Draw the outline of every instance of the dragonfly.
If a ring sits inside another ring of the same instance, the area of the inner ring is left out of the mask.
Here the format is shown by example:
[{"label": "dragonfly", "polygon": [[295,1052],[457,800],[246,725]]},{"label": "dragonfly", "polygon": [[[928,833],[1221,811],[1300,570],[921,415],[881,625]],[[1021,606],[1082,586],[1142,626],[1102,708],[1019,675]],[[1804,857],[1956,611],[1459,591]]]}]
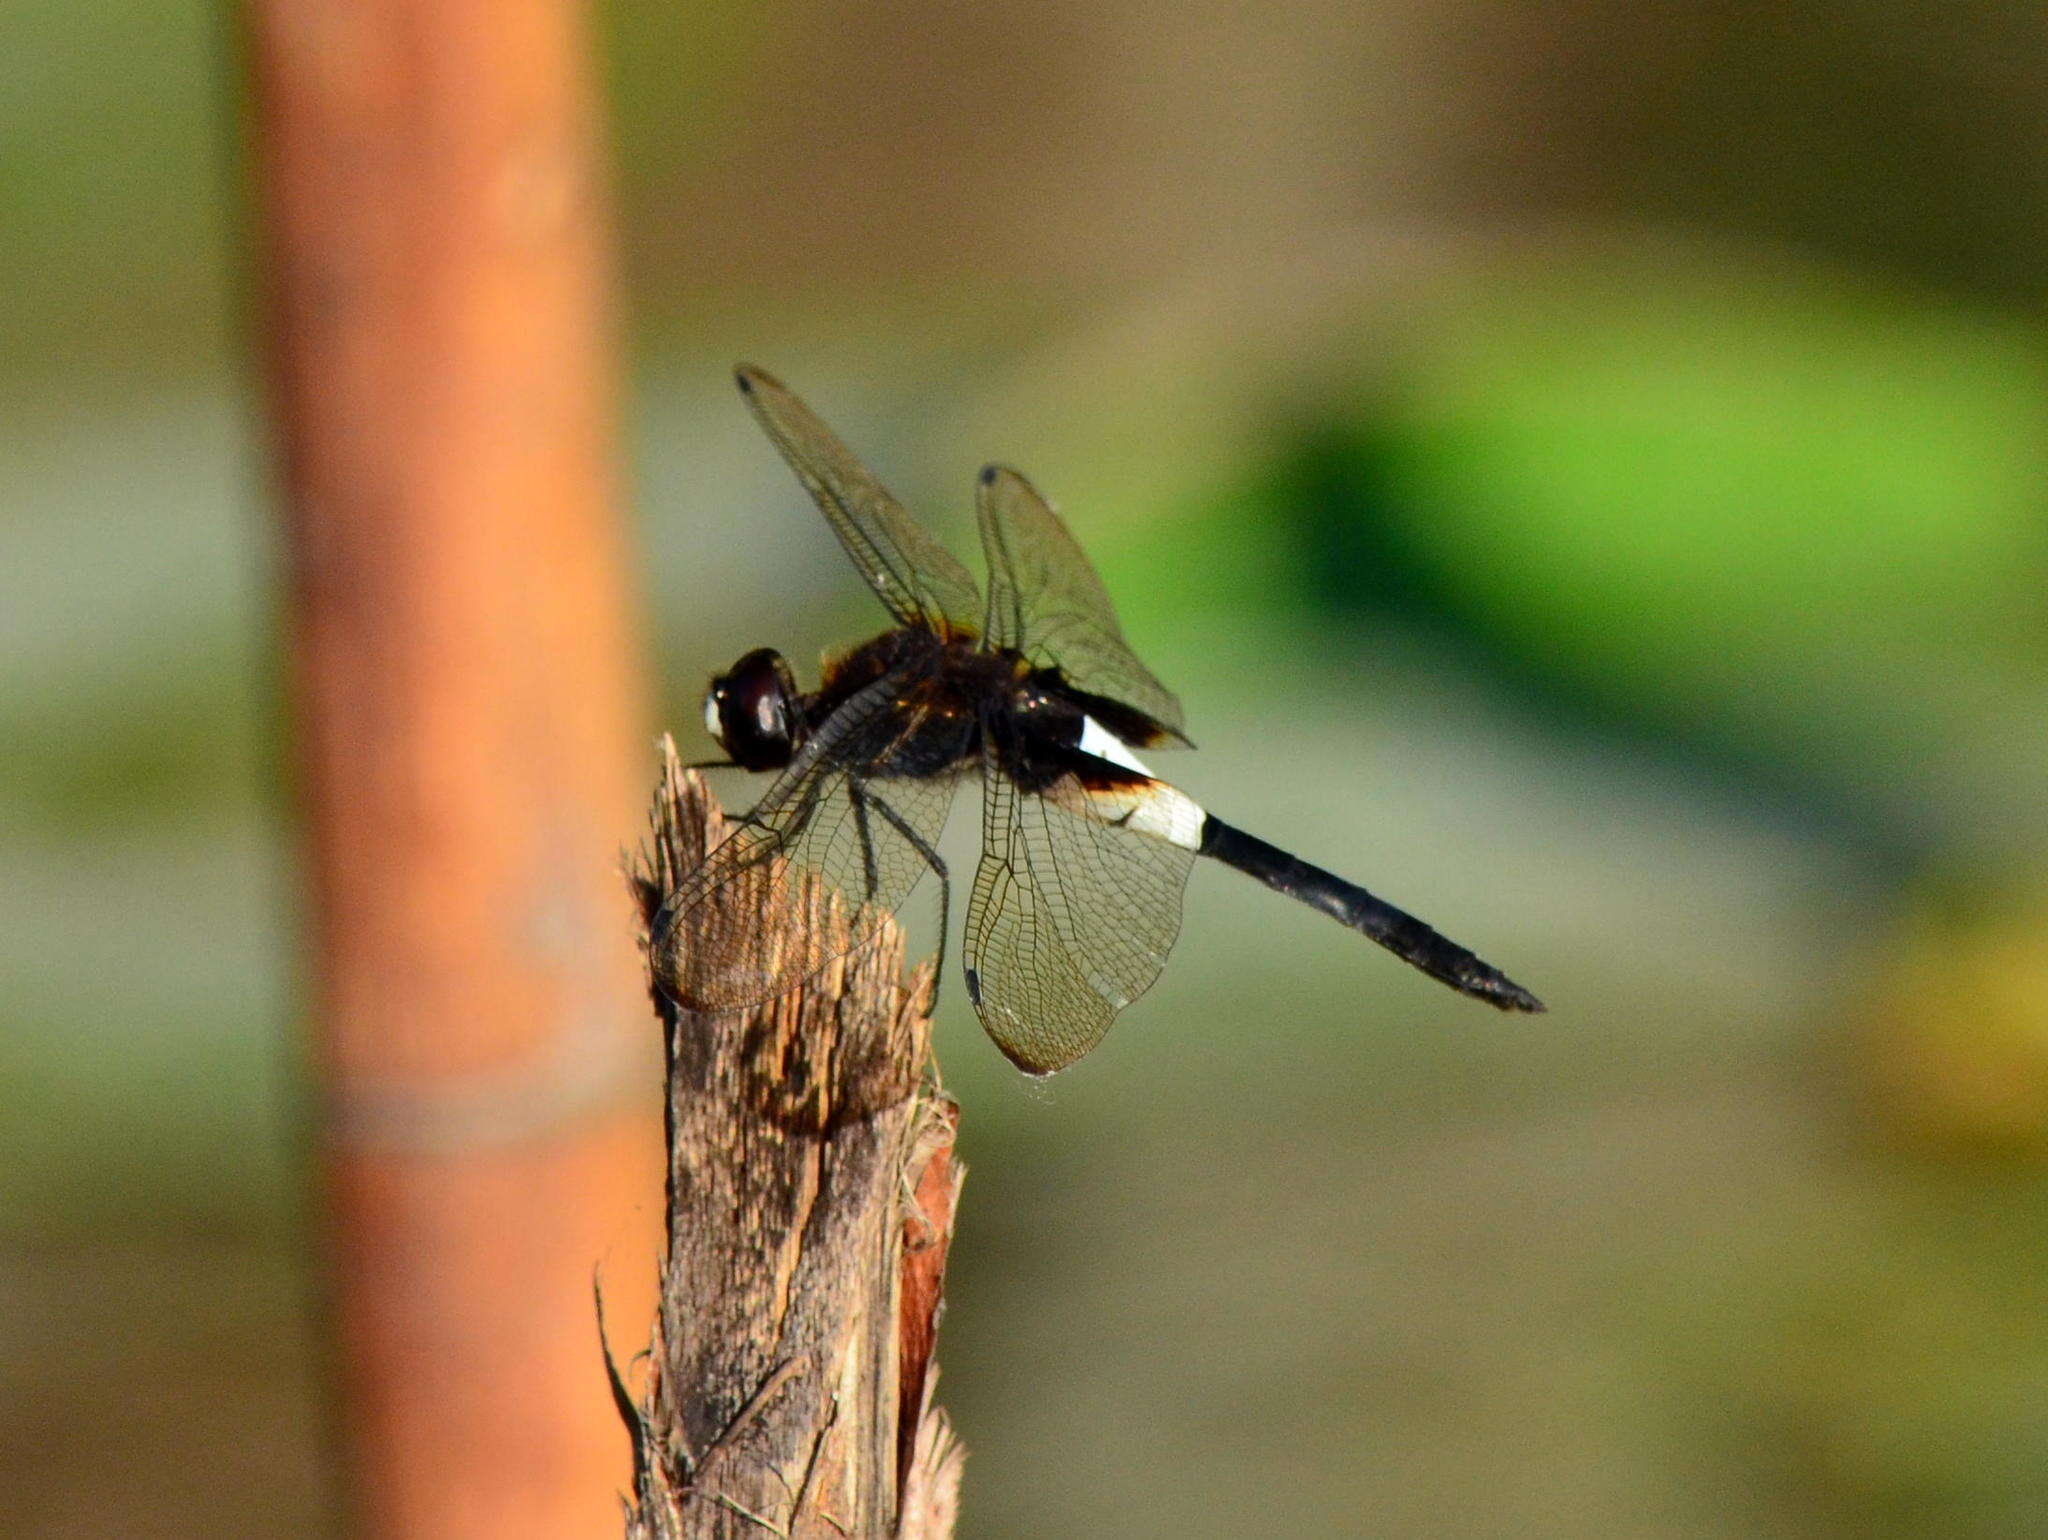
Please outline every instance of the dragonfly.
[{"label": "dragonfly", "polygon": [[[775,775],[764,795],[665,899],[651,930],[664,988],[683,1006],[709,1010],[748,1008],[784,993],[868,941],[927,875],[940,885],[941,967],[953,882],[937,846],[959,783],[979,775],[983,842],[966,901],[963,972],[969,998],[994,1045],[1025,1073],[1048,1075],[1080,1060],[1157,978],[1180,931],[1184,888],[1197,858],[1210,858],[1332,917],[1450,988],[1506,1011],[1542,1011],[1537,997],[1465,948],[1369,891],[1225,822],[1145,766],[1138,751],[1187,746],[1181,705],[1130,649],[1105,586],[1051,503],[1017,470],[990,464],[977,476],[976,514],[987,572],[986,590],[802,401],[765,370],[741,365],[735,377],[746,402],[894,622],[888,630],[824,661],[817,689],[802,690],[781,653],[757,647],[710,681],[704,723],[732,767]],[[840,896],[847,922],[791,938],[758,924],[748,894],[789,878],[813,877]]]}]

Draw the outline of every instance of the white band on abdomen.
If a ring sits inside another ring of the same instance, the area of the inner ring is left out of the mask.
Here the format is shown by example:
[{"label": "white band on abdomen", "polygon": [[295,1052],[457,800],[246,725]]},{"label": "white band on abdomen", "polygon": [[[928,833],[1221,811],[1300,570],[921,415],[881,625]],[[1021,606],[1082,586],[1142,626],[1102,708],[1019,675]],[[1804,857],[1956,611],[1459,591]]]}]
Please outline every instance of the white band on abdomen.
[{"label": "white band on abdomen", "polygon": [[1095,813],[1130,830],[1192,850],[1199,850],[1205,811],[1182,791],[1156,778],[1123,741],[1089,716],[1084,718],[1080,743],[1081,751],[1147,778],[1145,785],[1094,790],[1085,793]]},{"label": "white band on abdomen", "polygon": [[1146,787],[1134,788],[1135,807],[1124,826],[1189,850],[1200,851],[1205,811],[1183,792],[1167,783],[1153,779]]},{"label": "white band on abdomen", "polygon": [[1152,772],[1140,762],[1123,741],[1091,717],[1084,716],[1079,746],[1080,750],[1151,778]]}]

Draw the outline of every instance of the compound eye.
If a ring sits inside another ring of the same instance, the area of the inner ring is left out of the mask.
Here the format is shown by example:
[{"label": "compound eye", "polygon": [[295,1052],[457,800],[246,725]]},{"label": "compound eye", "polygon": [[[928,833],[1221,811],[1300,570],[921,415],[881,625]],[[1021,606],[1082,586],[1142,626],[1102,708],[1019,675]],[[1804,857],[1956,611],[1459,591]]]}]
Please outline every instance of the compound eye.
[{"label": "compound eye", "polygon": [[794,682],[783,659],[765,648],[741,659],[729,673],[714,680],[706,715],[718,717],[717,736],[734,762],[748,769],[780,768],[788,764],[794,749],[795,728],[800,719]]},{"label": "compound eye", "polygon": [[748,699],[753,718],[753,731],[763,739],[788,736],[784,720],[785,699],[778,683],[771,680],[750,692]]}]

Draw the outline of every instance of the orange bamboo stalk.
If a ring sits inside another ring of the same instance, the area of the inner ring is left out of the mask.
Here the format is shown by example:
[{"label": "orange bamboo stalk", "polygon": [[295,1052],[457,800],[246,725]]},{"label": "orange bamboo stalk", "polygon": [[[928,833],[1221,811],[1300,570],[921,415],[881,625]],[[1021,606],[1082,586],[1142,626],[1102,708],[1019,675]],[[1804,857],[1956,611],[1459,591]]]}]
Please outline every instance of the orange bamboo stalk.
[{"label": "orange bamboo stalk", "polygon": [[562,0],[251,0],[247,8],[265,244],[269,363],[288,512],[291,682],[312,888],[324,1212],[356,1533],[380,1537],[557,1537],[611,1528],[630,1470],[599,1363],[589,1302],[592,1270],[602,1265],[616,1322],[650,1300],[661,1161],[656,1061],[615,860],[635,832],[642,703],[614,509],[605,227],[580,5]]}]

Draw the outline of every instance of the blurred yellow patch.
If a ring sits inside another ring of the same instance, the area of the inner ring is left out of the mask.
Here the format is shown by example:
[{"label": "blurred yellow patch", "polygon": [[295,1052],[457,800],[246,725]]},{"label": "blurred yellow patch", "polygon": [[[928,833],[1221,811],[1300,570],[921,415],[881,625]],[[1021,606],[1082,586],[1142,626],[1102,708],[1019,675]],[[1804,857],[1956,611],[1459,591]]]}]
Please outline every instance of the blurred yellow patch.
[{"label": "blurred yellow patch", "polygon": [[1992,1152],[2048,1158],[2048,896],[2034,895],[2024,900],[2004,900],[1970,914],[1923,912],[1906,923],[1889,954],[1895,959],[1861,1025],[1869,1087],[1876,1112],[1886,1127],[1906,1138],[1957,1154]]}]

